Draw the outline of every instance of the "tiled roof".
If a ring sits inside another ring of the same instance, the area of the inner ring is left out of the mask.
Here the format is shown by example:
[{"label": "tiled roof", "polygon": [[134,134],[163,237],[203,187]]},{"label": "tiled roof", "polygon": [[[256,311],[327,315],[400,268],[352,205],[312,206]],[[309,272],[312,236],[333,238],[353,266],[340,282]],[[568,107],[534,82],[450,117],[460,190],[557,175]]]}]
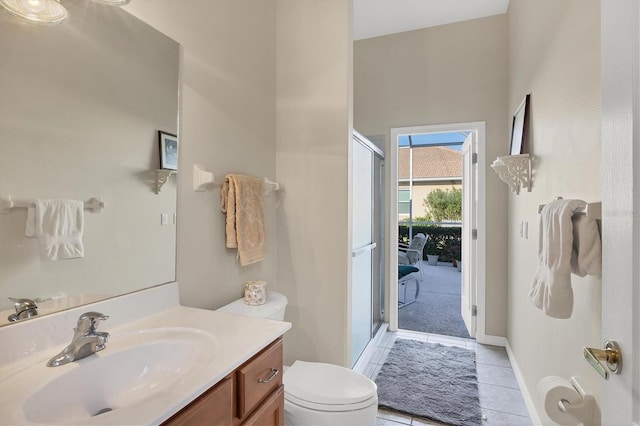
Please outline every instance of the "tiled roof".
[{"label": "tiled roof", "polygon": [[[428,178],[451,177],[462,177],[462,157],[461,152],[447,147],[436,146],[434,147],[421,147],[413,148],[413,179]],[[399,148],[398,153],[398,173],[399,179],[409,179],[409,148]]]}]

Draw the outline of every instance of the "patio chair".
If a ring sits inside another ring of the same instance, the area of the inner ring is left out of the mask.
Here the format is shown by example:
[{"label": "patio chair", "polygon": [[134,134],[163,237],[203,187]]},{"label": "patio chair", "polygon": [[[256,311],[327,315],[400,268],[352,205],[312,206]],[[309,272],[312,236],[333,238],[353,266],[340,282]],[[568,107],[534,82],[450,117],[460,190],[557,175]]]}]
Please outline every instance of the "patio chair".
[{"label": "patio chair", "polygon": [[[414,272],[418,272],[420,270],[415,267],[407,265],[398,265],[398,308],[404,307],[416,301],[420,290],[420,280],[410,275]],[[407,290],[412,280],[415,284],[415,293],[411,299],[407,299]]]},{"label": "patio chair", "polygon": [[406,265],[417,266],[420,272],[421,280],[422,278],[422,269],[423,251],[428,238],[429,237],[422,233],[417,233],[411,240],[409,245],[399,243],[398,262],[399,265]]}]

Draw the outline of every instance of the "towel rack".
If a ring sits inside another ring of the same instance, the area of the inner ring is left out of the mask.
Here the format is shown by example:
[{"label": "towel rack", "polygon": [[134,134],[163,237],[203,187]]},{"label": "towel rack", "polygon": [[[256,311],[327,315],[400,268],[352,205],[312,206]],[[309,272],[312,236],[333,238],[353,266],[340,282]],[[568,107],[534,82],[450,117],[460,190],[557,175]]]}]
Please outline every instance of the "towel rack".
[{"label": "towel rack", "polygon": [[[9,194],[8,196],[4,197],[0,197],[0,214],[9,214],[13,208],[27,208],[35,204],[31,201],[21,201],[13,200]],[[93,197],[89,201],[84,203],[84,208],[94,213],[101,213],[106,206],[106,204],[103,200]]]},{"label": "towel rack", "polygon": [[[585,214],[589,217],[595,219],[602,219],[602,202],[594,202],[592,203],[588,203],[583,207],[579,207],[575,210],[574,214]],[[544,208],[545,204],[541,204],[538,208],[538,213],[541,213],[542,209]],[[555,200],[563,199],[561,197],[556,197]]]},{"label": "towel rack", "polygon": [[[204,166],[198,165],[193,165],[193,190],[197,192],[205,191],[212,185],[216,183],[215,174],[205,169]],[[268,195],[273,192],[280,190],[280,184],[271,180],[264,176],[263,180],[265,185],[264,195]]]}]

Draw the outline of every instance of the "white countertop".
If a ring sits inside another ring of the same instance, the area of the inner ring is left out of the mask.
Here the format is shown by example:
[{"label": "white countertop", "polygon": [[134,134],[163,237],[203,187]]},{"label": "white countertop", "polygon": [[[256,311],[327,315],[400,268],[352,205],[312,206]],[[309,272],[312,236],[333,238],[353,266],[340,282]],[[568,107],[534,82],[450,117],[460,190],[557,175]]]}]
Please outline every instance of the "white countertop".
[{"label": "white countertop", "polygon": [[[110,313],[108,303],[100,302],[100,310],[112,317],[99,325],[99,330],[108,331],[111,336],[105,349],[80,361],[57,367],[46,367],[46,362],[66,346],[67,342],[39,350],[18,348],[22,356],[12,362],[0,364],[0,424],[30,424],[23,407],[25,400],[45,384],[81,365],[89,365],[92,360],[118,350],[125,338],[120,336],[130,336],[138,331],[166,328],[180,328],[197,329],[213,337],[207,349],[211,351],[211,357],[205,357],[197,366],[196,371],[186,373],[166,391],[153,395],[128,407],[116,408],[110,412],[72,423],[77,424],[113,425],[118,424],[138,425],[162,423],[273,341],[282,335],[291,327],[291,323],[238,316],[221,312],[191,308],[176,305],[134,320],[110,327],[110,321],[114,314]],[[11,325],[0,329],[0,340],[4,351],[11,343],[4,339],[12,337],[1,332],[17,325]],[[67,336],[70,341],[75,322],[68,324]],[[94,310],[91,304],[78,309],[82,312]],[[62,319],[77,318],[75,310]],[[126,307],[126,300],[121,298],[117,302]],[[38,319],[44,323],[49,317]],[[119,312],[119,308],[113,307],[114,311]],[[60,325],[52,327],[57,330]]]}]

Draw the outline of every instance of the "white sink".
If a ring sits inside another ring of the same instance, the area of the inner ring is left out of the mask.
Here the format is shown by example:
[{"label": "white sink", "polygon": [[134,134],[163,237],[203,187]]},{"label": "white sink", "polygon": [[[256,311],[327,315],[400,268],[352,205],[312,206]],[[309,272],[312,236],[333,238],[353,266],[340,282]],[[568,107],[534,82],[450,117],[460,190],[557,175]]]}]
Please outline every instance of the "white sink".
[{"label": "white sink", "polygon": [[[55,424],[96,425],[140,425],[161,424],[291,328],[289,323],[233,315],[221,312],[180,306],[177,282],[145,290],[37,318],[0,328],[0,425]],[[110,337],[105,349],[84,359],[57,367],[46,367],[47,361],[70,343],[73,328],[79,316],[88,311],[104,312],[110,316],[109,320],[100,324],[99,330],[110,332]],[[113,410],[99,414],[102,409]]]},{"label": "white sink", "polygon": [[137,406],[157,397],[159,393],[168,392],[190,376],[201,374],[201,369],[215,360],[219,347],[217,340],[209,333],[196,329],[184,327],[166,327],[133,332],[122,335],[112,334],[106,349],[81,360],[58,367],[47,367],[40,363],[12,376],[9,380],[19,383],[30,383],[37,375],[41,380],[43,375],[48,379],[41,387],[28,394],[22,405],[22,416],[28,423],[59,424],[87,423],[90,419],[100,417],[101,422],[108,422],[109,417],[118,416],[118,410]]}]

